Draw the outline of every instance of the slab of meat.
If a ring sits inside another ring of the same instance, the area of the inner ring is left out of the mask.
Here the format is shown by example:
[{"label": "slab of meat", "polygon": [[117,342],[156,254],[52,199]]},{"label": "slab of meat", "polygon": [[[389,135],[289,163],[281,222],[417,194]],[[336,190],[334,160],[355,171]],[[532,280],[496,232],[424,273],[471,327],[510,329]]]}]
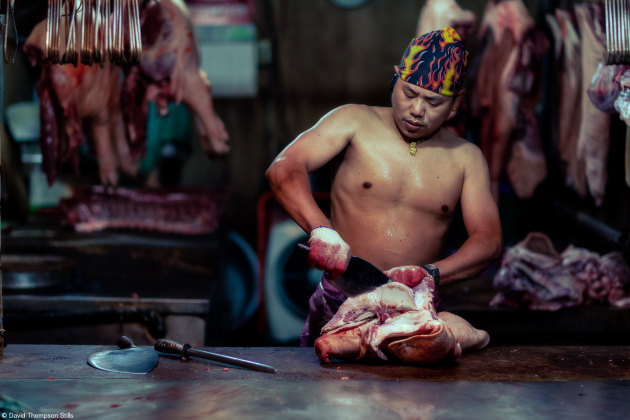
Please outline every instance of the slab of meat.
[{"label": "slab of meat", "polygon": [[[620,75],[619,80],[621,91],[615,101],[614,105],[615,109],[619,114],[620,118],[630,127],[630,71],[626,71],[624,74]],[[626,173],[627,181],[630,177],[630,173]],[[630,180],[627,182],[630,187]],[[628,145],[626,142],[626,148]],[[628,154],[628,151],[625,152]]]},{"label": "slab of meat", "polygon": [[585,198],[587,191],[584,160],[577,155],[577,143],[579,135],[582,96],[581,89],[582,84],[581,41],[577,31],[573,14],[569,10],[556,9],[554,15],[547,15],[547,21],[554,35],[556,46],[556,54],[557,70],[554,81],[557,86],[557,95],[558,99],[557,112],[552,119],[552,124],[556,124],[557,129],[556,134],[558,155],[562,166],[561,170],[565,178],[565,184],[573,189]]},{"label": "slab of meat", "polygon": [[556,250],[547,235],[533,231],[524,240],[505,252],[500,268],[494,278],[494,287],[499,291],[489,304],[493,306],[504,306],[537,310],[557,310],[561,308],[599,303],[623,307],[630,305],[630,269],[621,254],[614,252],[601,256],[587,249],[570,246],[560,254]]},{"label": "slab of meat", "polygon": [[119,81],[122,75],[121,69],[106,61],[102,66],[71,65],[54,65],[44,57],[46,29],[46,21],[41,21],[33,30],[25,43],[24,50],[32,65],[41,67],[40,79],[36,88],[40,101],[41,134],[40,139],[43,158],[43,168],[50,186],[56,178],[57,171],[64,163],[71,162],[78,173],[79,148],[87,138],[92,149],[96,153],[99,163],[100,178],[102,183],[116,185],[118,178],[117,171],[118,167],[126,174],[135,175],[137,168],[129,153],[120,106],[120,86]]},{"label": "slab of meat", "polygon": [[[514,142],[512,146],[510,157],[506,166],[506,172],[509,180],[516,194],[520,198],[531,198],[534,194],[537,187],[547,176],[547,163],[542,148],[540,135],[535,116],[533,112],[533,107],[524,107],[519,115],[518,124],[513,135]],[[518,128],[520,124],[520,131]]]},{"label": "slab of meat", "polygon": [[422,34],[449,26],[455,29],[464,40],[470,36],[474,31],[477,22],[477,18],[474,12],[462,9],[455,0],[427,0],[422,8],[417,25],[416,34]]},{"label": "slab of meat", "polygon": [[123,85],[123,105],[132,151],[136,154],[143,153],[146,135],[145,123],[148,113],[148,101],[155,101],[161,115],[168,113],[167,102],[183,103],[191,114],[200,141],[206,153],[224,154],[229,151],[228,134],[223,123],[215,111],[211,94],[211,85],[206,75],[199,67],[199,55],[193,29],[188,10],[181,0],[161,0],[146,3],[141,12],[141,26],[143,51],[139,66],[134,66],[126,70]]},{"label": "slab of meat", "polygon": [[[471,73],[474,83],[472,113],[481,119],[480,146],[488,162],[492,189],[495,199],[498,199],[499,183],[514,147],[513,143],[522,139],[526,142],[515,147],[516,154],[512,162],[509,176],[517,194],[522,198],[528,198],[539,181],[547,174],[542,172],[524,178],[523,174],[529,171],[540,171],[545,166],[540,163],[545,160],[534,120],[531,116],[540,90],[540,60],[550,45],[542,33],[535,27],[534,22],[521,0],[497,2],[491,1],[487,3],[478,37],[481,51]],[[521,129],[530,123],[525,132]],[[522,185],[517,183],[526,182]]]},{"label": "slab of meat", "polygon": [[600,62],[593,76],[587,92],[589,98],[596,107],[603,112],[611,114],[616,112],[614,104],[622,90],[620,80],[626,73],[630,72],[630,66],[621,64],[617,65],[607,65],[602,62]]},{"label": "slab of meat", "polygon": [[584,3],[575,5],[575,11],[582,39],[582,107],[579,136],[577,146],[577,155],[584,160],[587,185],[591,195],[598,206],[603,203],[607,178],[607,173],[606,169],[608,156],[610,119],[609,115],[596,108],[588,97],[588,89],[592,78],[599,64],[604,61],[605,51],[605,33],[604,28],[603,5],[599,3]]},{"label": "slab of meat", "polygon": [[325,363],[330,363],[332,359],[366,360],[371,359],[396,360],[408,363],[428,363],[459,358],[463,351],[482,348],[488,344],[490,336],[484,331],[476,329],[459,316],[445,312],[436,313],[433,303],[433,282],[429,280],[422,282],[412,289],[400,283],[391,282],[371,292],[351,298],[344,302],[335,315],[322,329],[322,334],[315,342],[316,355]]},{"label": "slab of meat", "polygon": [[63,216],[62,224],[73,227],[79,232],[93,232],[111,228],[141,230],[183,234],[208,234],[213,232],[218,226],[227,204],[228,195],[226,191],[195,189],[173,191],[144,189],[136,190],[96,186],[89,188],[76,188],[72,197],[60,200],[59,208]]}]

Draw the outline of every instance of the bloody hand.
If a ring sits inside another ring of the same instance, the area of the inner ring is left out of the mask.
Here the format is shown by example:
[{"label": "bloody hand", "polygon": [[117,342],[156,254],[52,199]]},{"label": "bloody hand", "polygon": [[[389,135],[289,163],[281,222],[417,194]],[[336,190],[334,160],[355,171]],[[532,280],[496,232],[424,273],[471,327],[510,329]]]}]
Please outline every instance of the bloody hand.
[{"label": "bloody hand", "polygon": [[308,258],[308,264],[312,267],[325,271],[329,279],[334,280],[343,274],[347,268],[352,255],[350,247],[340,236],[334,229],[322,226],[313,229],[308,242],[310,248]]}]

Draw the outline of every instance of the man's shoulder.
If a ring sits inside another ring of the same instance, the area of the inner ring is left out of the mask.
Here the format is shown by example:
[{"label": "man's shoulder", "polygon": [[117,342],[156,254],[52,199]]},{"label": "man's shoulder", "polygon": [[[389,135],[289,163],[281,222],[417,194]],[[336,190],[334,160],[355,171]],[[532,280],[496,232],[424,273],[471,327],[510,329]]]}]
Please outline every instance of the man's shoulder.
[{"label": "man's shoulder", "polygon": [[475,153],[480,151],[479,147],[475,144],[464,138],[463,138],[446,128],[442,128],[442,132],[443,140],[451,147],[455,149],[470,153],[470,152]]},{"label": "man's shoulder", "polygon": [[479,146],[468,140],[459,136],[446,128],[443,128],[443,133],[442,133],[444,145],[452,152],[451,156],[465,166],[477,164],[485,159]]},{"label": "man's shoulder", "polygon": [[352,104],[343,105],[333,110],[333,112],[347,114],[359,117],[367,116],[372,117],[377,116],[381,117],[386,115],[391,114],[391,108],[385,107],[370,106],[370,105],[352,103]]}]

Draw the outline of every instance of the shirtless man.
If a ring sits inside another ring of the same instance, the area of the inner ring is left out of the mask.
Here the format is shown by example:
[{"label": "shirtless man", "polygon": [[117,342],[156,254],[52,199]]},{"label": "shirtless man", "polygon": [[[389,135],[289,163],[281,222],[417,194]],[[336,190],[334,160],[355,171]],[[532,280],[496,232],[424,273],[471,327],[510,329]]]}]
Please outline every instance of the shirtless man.
[{"label": "shirtless man", "polygon": [[[323,279],[310,301],[310,311],[301,340],[301,345],[312,345],[322,327],[335,313],[345,298],[328,280],[337,278],[344,272],[352,255],[361,257],[384,271],[392,280],[413,286],[429,275],[442,285],[474,277],[500,257],[503,249],[501,227],[496,204],[491,194],[487,163],[478,147],[441,127],[454,114],[462,99],[461,83],[468,63],[468,52],[464,50],[460,36],[450,27],[445,28],[414,38],[406,50],[392,82],[391,108],[350,104],[332,110],[314,126],[300,135],[280,153],[266,172],[273,194],[297,224],[310,234],[308,264],[325,272]],[[313,199],[308,175],[339,155],[343,157],[334,174],[331,191],[331,221],[326,217]],[[459,201],[468,238],[456,252],[446,257],[442,256],[442,246]]]}]

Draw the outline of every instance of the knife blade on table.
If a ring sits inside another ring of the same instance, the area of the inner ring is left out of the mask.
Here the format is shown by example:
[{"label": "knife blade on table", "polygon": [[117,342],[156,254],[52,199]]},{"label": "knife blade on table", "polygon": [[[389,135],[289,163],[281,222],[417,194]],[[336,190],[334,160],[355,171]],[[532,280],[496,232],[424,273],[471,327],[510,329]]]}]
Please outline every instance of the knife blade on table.
[{"label": "knife blade on table", "polygon": [[[333,285],[348,297],[352,297],[369,292],[391,281],[382,271],[367,261],[357,256],[352,256],[345,272],[338,278],[333,280],[329,280]],[[298,243],[297,248],[307,253],[310,248],[307,244],[302,243]]]}]

